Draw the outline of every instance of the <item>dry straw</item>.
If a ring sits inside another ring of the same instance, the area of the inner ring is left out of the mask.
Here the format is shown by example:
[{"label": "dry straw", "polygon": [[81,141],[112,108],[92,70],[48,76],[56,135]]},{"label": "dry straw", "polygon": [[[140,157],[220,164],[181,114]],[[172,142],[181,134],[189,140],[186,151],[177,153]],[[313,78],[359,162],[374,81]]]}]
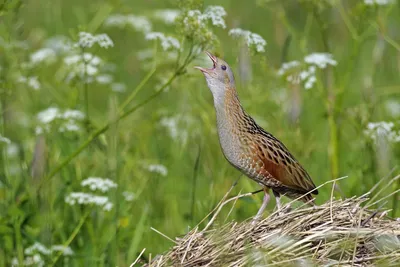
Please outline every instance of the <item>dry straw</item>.
[{"label": "dry straw", "polygon": [[[383,192],[393,184],[400,176],[397,176],[385,185],[374,197],[370,197],[378,185],[365,195],[342,200],[333,200],[333,190],[331,200],[322,205],[315,207],[303,206],[281,214],[273,213],[263,220],[253,223],[251,219],[241,222],[230,222],[223,225],[214,224],[216,218],[223,206],[230,202],[235,202],[239,198],[250,194],[245,194],[227,199],[229,191],[213,212],[214,213],[206,227],[202,230],[197,226],[183,237],[172,241],[176,244],[169,251],[152,259],[146,266],[285,266],[399,266],[400,260],[400,221],[392,219],[387,217],[387,210],[380,210],[388,196],[395,194],[398,190],[378,199],[376,195]],[[334,186],[339,179],[328,182]]]}]

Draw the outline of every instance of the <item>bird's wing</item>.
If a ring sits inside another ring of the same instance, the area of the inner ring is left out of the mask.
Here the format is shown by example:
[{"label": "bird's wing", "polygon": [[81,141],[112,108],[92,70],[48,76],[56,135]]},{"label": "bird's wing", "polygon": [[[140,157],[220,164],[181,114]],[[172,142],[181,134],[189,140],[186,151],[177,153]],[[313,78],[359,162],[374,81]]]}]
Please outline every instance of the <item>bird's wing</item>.
[{"label": "bird's wing", "polygon": [[[270,134],[267,132],[267,136],[263,133],[261,134],[257,134],[256,140],[253,144],[253,155],[257,155],[262,162],[263,163],[260,172],[265,172],[266,177],[271,176],[286,187],[291,188],[300,192],[306,193],[316,188],[309,175],[306,171],[281,142]],[[318,190],[314,190],[311,194],[318,194]]]}]

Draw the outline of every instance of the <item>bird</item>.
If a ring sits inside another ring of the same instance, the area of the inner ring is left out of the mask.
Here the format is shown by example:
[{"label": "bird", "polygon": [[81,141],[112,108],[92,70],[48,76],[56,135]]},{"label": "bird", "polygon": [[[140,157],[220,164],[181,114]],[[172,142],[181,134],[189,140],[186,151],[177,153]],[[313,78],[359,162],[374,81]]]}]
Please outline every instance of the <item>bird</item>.
[{"label": "bird", "polygon": [[318,191],[309,174],[290,152],[283,143],[256,123],[254,119],[245,111],[240,102],[236,88],[233,71],[225,61],[206,51],[206,53],[213,63],[213,68],[194,67],[202,72],[213,97],[214,106],[216,114],[217,127],[220,145],[223,153],[228,162],[244,174],[262,186],[264,193],[263,202],[256,215],[255,219],[260,217],[264,211],[270,199],[270,191],[271,189],[276,199],[276,206],[279,213],[282,209],[280,197],[284,195],[292,199],[298,199],[311,205],[315,205],[313,195],[317,195]]}]

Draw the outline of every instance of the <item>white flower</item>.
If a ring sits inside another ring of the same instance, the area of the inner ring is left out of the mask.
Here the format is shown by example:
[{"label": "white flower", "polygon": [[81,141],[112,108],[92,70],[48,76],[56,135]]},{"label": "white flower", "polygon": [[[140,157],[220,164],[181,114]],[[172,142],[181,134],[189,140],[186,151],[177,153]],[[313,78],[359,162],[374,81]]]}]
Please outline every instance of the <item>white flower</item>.
[{"label": "white flower", "polygon": [[304,60],[306,63],[315,65],[320,68],[323,69],[327,67],[329,65],[335,66],[338,64],[337,63],[333,58],[332,54],[326,53],[313,53],[309,55],[307,55],[304,59]]},{"label": "white flower", "polygon": [[54,252],[54,251],[58,252],[56,251],[62,251],[62,254],[65,256],[70,256],[74,254],[73,250],[68,246],[60,245],[54,245],[49,249]]},{"label": "white flower", "polygon": [[50,38],[45,41],[45,47],[48,48],[49,48],[58,54],[64,54],[72,50],[73,46],[73,44],[71,40],[68,37],[61,35],[57,36],[55,36]]},{"label": "white flower", "polygon": [[107,178],[91,177],[89,177],[81,182],[81,186],[85,187],[85,186],[89,187],[91,191],[99,190],[103,192],[105,192],[109,191],[109,189],[118,187],[116,186],[118,185],[111,180]]},{"label": "white flower", "polygon": [[108,211],[112,209],[113,205],[106,196],[92,195],[94,194],[79,192],[71,192],[65,199],[66,203],[72,206],[76,204],[83,205],[93,205],[98,206],[103,208],[103,210]]},{"label": "white flower", "polygon": [[131,14],[127,15],[116,14],[110,16],[105,20],[104,25],[107,26],[115,26],[117,27],[124,28],[125,26],[129,26],[136,30],[141,32],[146,33],[151,31],[152,26],[150,22],[146,17],[142,16],[136,16]]},{"label": "white flower", "polygon": [[400,115],[400,102],[393,100],[388,100],[387,102],[386,100],[385,107],[388,112],[389,112],[391,116],[395,117],[399,117]]},{"label": "white flower", "polygon": [[175,117],[165,117],[161,119],[160,124],[166,128],[167,128],[168,131],[171,138],[175,140],[180,140],[184,142],[186,141],[188,133],[183,129],[179,129],[178,124],[179,126],[179,118]]},{"label": "white flower", "polygon": [[125,92],[126,90],[126,85],[122,83],[112,83],[111,86],[112,91],[117,92]]},{"label": "white flower", "polygon": [[156,18],[163,21],[164,23],[168,24],[172,24],[174,23],[176,18],[179,16],[180,12],[179,10],[171,9],[161,9],[163,10],[159,10],[155,11],[154,15],[155,17]]},{"label": "white flower", "polygon": [[41,123],[47,124],[51,122],[58,117],[59,117],[60,112],[58,108],[52,107],[49,108],[38,113],[37,117],[38,119]]},{"label": "white flower", "polygon": [[147,33],[145,38],[148,40],[157,40],[157,39],[161,41],[161,45],[164,51],[166,51],[170,49],[180,49],[180,45],[179,41],[175,38],[169,36],[165,36],[163,33],[159,32],[149,32],[151,33]]},{"label": "white flower", "polygon": [[[34,254],[36,255],[29,256],[24,258],[23,266],[30,266],[39,267],[43,267],[45,263],[40,254]],[[12,267],[19,266],[19,262],[17,258],[13,258],[11,264]]]},{"label": "white flower", "polygon": [[167,168],[163,165],[159,164],[149,164],[151,165],[147,165],[146,168],[151,172],[157,173],[163,176],[167,176],[168,172]]},{"label": "white flower", "polygon": [[52,49],[48,48],[42,48],[38,50],[30,55],[30,62],[35,65],[44,62],[50,64],[56,61],[56,54]]},{"label": "white flower", "polygon": [[364,132],[365,134],[375,142],[377,142],[379,138],[385,138],[390,142],[400,142],[400,131],[396,132],[393,128],[395,126],[393,122],[388,122],[383,121],[379,122],[372,122],[368,123],[367,128]]},{"label": "white flower", "polygon": [[79,41],[74,45],[84,48],[88,47],[89,48],[93,46],[96,42],[99,46],[104,48],[113,47],[114,45],[113,41],[110,38],[107,34],[103,34],[93,35],[90,33],[84,32],[80,32],[79,35]]},{"label": "white flower", "polygon": [[2,142],[6,144],[11,144],[11,143],[10,139],[7,138],[0,135],[0,144]]},{"label": "white flower", "polygon": [[248,47],[254,47],[257,53],[265,52],[266,41],[259,35],[255,33],[253,33],[249,31],[238,28],[234,28],[229,31],[229,35],[230,35],[235,38],[242,38],[245,40]]},{"label": "white flower", "polygon": [[122,194],[125,200],[125,201],[130,202],[134,200],[135,196],[135,194],[131,192],[126,191],[125,190]]},{"label": "white flower", "polygon": [[396,2],[393,0],[364,0],[364,4],[369,5],[375,5],[373,4],[380,5],[386,5]]},{"label": "white flower", "polygon": [[96,81],[100,84],[108,84],[112,82],[113,80],[113,76],[109,74],[101,74],[103,75],[99,75],[96,77]]},{"label": "white flower", "polygon": [[56,121],[59,121],[58,128],[58,132],[76,132],[80,130],[80,126],[76,122],[81,121],[85,118],[85,114],[78,110],[74,110],[68,109],[63,112],[55,107],[51,107],[42,111],[37,114],[37,118],[41,125],[36,127],[35,131],[37,135],[41,134],[45,132],[50,132],[51,128],[51,124]]},{"label": "white flower", "polygon": [[95,81],[94,77],[99,74],[100,70],[99,68],[103,66],[104,62],[97,56],[86,52],[82,54],[75,54],[68,56],[64,58],[64,64],[70,71],[68,75],[67,80],[68,81],[76,77],[82,78],[86,78],[85,82],[88,83]]},{"label": "white flower", "polygon": [[21,75],[18,79],[18,82],[26,84],[30,87],[35,90],[39,90],[40,88],[40,83],[37,76],[28,77],[22,76]]},{"label": "white flower", "polygon": [[289,70],[297,67],[301,65],[299,61],[291,61],[289,62],[283,63],[281,67],[278,71],[278,75],[282,76],[283,75]]},{"label": "white flower", "polygon": [[224,18],[227,14],[223,7],[219,6],[208,6],[205,11],[203,15],[204,19],[210,19],[213,25],[218,27],[225,28],[226,28],[226,25],[223,16]]},{"label": "white flower", "polygon": [[33,245],[25,249],[24,253],[27,255],[32,255],[36,253],[34,252],[38,252],[44,255],[50,255],[51,253],[51,252],[47,247],[40,243],[36,242]]}]

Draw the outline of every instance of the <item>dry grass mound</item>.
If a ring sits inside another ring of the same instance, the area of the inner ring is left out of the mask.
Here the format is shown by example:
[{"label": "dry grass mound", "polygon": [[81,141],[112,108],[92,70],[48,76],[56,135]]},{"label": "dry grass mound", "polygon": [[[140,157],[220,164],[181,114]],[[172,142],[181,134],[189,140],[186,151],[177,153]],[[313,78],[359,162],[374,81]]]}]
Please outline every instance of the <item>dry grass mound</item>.
[{"label": "dry grass mound", "polygon": [[146,266],[339,266],[400,266],[400,221],[386,217],[387,211],[375,210],[370,208],[384,202],[385,197],[375,201],[367,195],[343,200],[332,200],[322,205],[315,207],[302,207],[280,214],[276,212],[264,219],[257,222],[249,220],[240,223],[232,222],[220,226],[212,224],[222,206],[231,200],[237,200],[240,196],[221,202],[208,225],[202,231],[197,227],[181,238],[174,240],[175,246],[164,255],[159,255]]}]

